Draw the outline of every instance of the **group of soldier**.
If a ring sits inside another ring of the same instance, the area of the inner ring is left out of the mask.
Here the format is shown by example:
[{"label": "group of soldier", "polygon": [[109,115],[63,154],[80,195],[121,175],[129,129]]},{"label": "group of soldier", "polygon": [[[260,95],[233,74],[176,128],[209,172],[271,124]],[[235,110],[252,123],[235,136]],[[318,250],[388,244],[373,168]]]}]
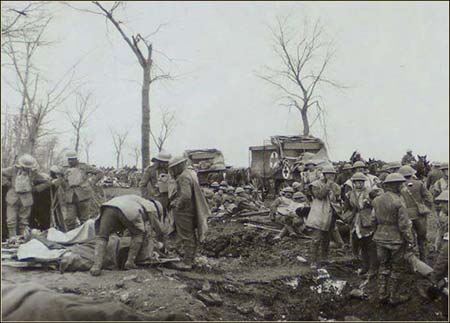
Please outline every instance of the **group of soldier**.
[{"label": "group of soldier", "polygon": [[[292,183],[281,190],[279,196],[269,207],[269,218],[283,224],[283,229],[274,239],[307,233],[311,240],[311,268],[328,264],[330,243],[333,239],[338,246],[345,247],[345,243],[339,233],[337,222],[350,226],[350,242],[353,253],[363,263],[358,273],[365,274],[370,279],[377,277],[380,303],[396,305],[405,301],[398,292],[400,262],[416,253],[423,263],[431,262],[428,256],[427,221],[431,214],[437,214],[439,231],[434,246],[438,256],[433,265],[435,269],[429,279],[437,285],[447,274],[448,222],[448,164],[434,164],[426,179],[420,180],[415,177],[415,170],[406,162],[388,163],[380,169],[378,174],[370,174],[367,165],[362,161],[344,165],[339,175],[332,165],[320,166],[312,160],[306,162],[300,180]],[[182,261],[175,266],[181,270],[189,270],[194,265],[198,244],[204,240],[207,228],[206,219],[213,213],[233,214],[247,212],[257,212],[265,208],[259,191],[251,185],[233,187],[225,181],[211,183],[207,188],[201,188],[195,171],[184,157],[173,157],[168,153],[160,152],[144,171],[140,181],[141,196],[131,194],[118,196],[100,205],[99,215],[96,219],[96,235],[95,262],[91,269],[91,275],[100,275],[109,235],[126,230],[132,238],[125,269],[135,268],[137,260],[147,258],[155,239],[161,242],[162,249],[169,253],[168,237],[174,231],[176,236],[176,250]],[[9,237],[26,235],[29,225],[30,210],[33,203],[33,193],[52,187],[52,192],[64,200],[63,227],[66,232],[89,220],[88,206],[92,196],[92,186],[105,175],[96,168],[79,162],[75,152],[68,152],[67,165],[62,168],[54,166],[50,171],[50,176],[38,172],[38,162],[30,155],[22,155],[13,167],[2,169],[2,178],[10,183],[6,198],[7,208],[7,222]]]}]

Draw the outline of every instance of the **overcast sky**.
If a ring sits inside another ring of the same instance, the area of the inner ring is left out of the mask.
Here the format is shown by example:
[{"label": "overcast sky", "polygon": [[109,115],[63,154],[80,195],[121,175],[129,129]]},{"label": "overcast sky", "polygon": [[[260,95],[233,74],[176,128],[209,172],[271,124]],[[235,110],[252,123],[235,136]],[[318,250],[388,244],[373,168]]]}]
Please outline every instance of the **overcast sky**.
[{"label": "overcast sky", "polygon": [[[184,149],[217,148],[223,151],[227,165],[247,166],[249,161],[248,147],[261,144],[272,135],[296,135],[302,130],[299,113],[278,105],[279,91],[256,76],[264,65],[276,66],[278,61],[271,48],[271,37],[268,26],[274,23],[276,17],[289,15],[301,28],[303,17],[320,18],[327,30],[327,37],[333,38],[337,51],[329,74],[350,87],[344,91],[327,88],[320,89],[325,102],[329,152],[331,160],[347,160],[354,150],[359,150],[365,158],[373,157],[388,161],[399,160],[409,147],[417,154],[427,154],[431,160],[448,160],[449,132],[449,10],[447,2],[430,3],[350,2],[311,3],[307,2],[151,2],[128,2],[120,16],[128,25],[127,32],[139,32],[144,35],[154,31],[159,24],[166,24],[153,39],[153,47],[171,58],[171,62],[158,52],[154,54],[156,63],[179,78],[169,83],[157,84],[151,88],[152,126],[158,127],[160,106],[176,112],[178,124],[166,145],[168,152],[179,155]],[[87,134],[95,139],[91,154],[91,162],[100,165],[116,165],[109,127],[130,130],[129,146],[140,144],[140,90],[141,70],[136,59],[116,30],[101,17],[75,11],[67,7],[54,6],[55,18],[49,29],[48,38],[58,40],[57,44],[46,49],[39,57],[39,63],[49,79],[56,79],[81,58],[76,75],[83,78],[85,90],[92,90],[99,108],[88,125]],[[71,139],[67,122],[62,115],[55,115],[53,119],[57,128],[62,131],[61,142],[68,145]],[[315,124],[311,134],[324,138],[321,128]],[[11,97],[6,86],[2,92],[2,102]],[[124,161],[129,164],[135,164],[130,150]]]}]

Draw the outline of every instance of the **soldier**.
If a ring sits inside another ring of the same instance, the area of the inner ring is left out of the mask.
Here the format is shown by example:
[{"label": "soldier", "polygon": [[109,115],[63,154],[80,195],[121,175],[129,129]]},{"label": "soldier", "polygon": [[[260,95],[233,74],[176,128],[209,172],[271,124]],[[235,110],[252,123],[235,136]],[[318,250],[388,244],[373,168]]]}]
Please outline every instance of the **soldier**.
[{"label": "soldier", "polygon": [[100,215],[96,220],[95,226],[97,235],[96,236],[95,256],[94,263],[90,270],[91,275],[96,276],[100,275],[106,252],[109,236],[114,233],[126,230],[130,233],[131,237],[130,247],[128,253],[128,257],[124,267],[125,270],[137,268],[135,261],[148,259],[152,255],[153,247],[150,237],[151,229],[156,232],[158,240],[162,241],[166,248],[167,233],[163,226],[158,219],[163,211],[162,205],[157,201],[152,202],[137,195],[120,195],[102,204],[100,211]]},{"label": "soldier", "polygon": [[411,165],[415,163],[416,162],[416,158],[413,156],[412,151],[411,149],[408,149],[406,153],[402,158],[401,163],[403,165]]},{"label": "soldier", "polygon": [[372,210],[371,200],[369,190],[364,185],[367,178],[363,173],[358,172],[353,175],[351,179],[354,187],[352,191],[349,192],[348,202],[349,208],[352,212],[352,217],[349,219],[352,223],[351,236],[352,248],[355,255],[358,255],[361,251],[362,267],[358,272],[364,274],[368,273],[369,278],[374,277],[377,269],[377,261],[376,246],[372,239],[373,235],[373,228],[371,216]]},{"label": "soldier", "polygon": [[389,171],[389,166],[388,164],[384,164],[381,168],[378,174],[378,177],[381,183],[382,183],[390,172]]},{"label": "soldier", "polygon": [[378,284],[379,296],[379,301],[383,304],[397,305],[408,300],[407,298],[398,295],[399,280],[400,276],[399,269],[403,260],[405,252],[413,249],[414,241],[412,230],[412,224],[409,218],[402,198],[400,194],[402,185],[405,181],[404,177],[398,173],[388,174],[383,184],[386,191],[374,199],[372,203],[374,210],[374,217],[372,217],[375,232],[373,238],[376,244],[379,264]]},{"label": "soldier", "polygon": [[338,176],[336,182],[337,184],[342,186],[345,182],[351,178],[352,174],[352,168],[353,168],[351,164],[345,163],[342,169],[342,171]]},{"label": "soldier", "polygon": [[93,196],[93,190],[89,181],[89,174],[96,174],[93,184],[97,183],[103,176],[102,172],[91,166],[79,162],[76,151],[71,151],[66,154],[66,156],[68,163],[64,170],[64,178],[63,187],[65,191],[66,203],[66,217],[64,220],[66,228],[69,231],[73,229],[77,226],[77,217],[82,224],[89,219],[89,205]]},{"label": "soldier", "polygon": [[315,181],[320,179],[321,178],[321,174],[319,170],[317,169],[317,165],[315,161],[311,160],[309,160],[305,163],[306,169],[307,170],[303,173],[302,178],[302,188],[303,192],[307,195],[308,198],[311,198],[309,189],[309,185],[313,183]]},{"label": "soldier", "polygon": [[427,233],[427,216],[431,213],[431,209],[433,201],[432,195],[421,181],[413,179],[412,178],[416,171],[410,165],[406,165],[399,168],[399,173],[403,175],[406,180],[402,189],[401,194],[404,200],[407,214],[412,222],[412,226],[417,238],[417,244],[419,251],[419,259],[426,263],[427,253],[426,237]]},{"label": "soldier", "polygon": [[448,232],[448,190],[444,190],[435,200],[435,204],[437,213],[438,213],[437,218],[437,225],[438,233],[436,237],[435,246],[435,250],[439,252],[439,249],[442,245],[444,233]]},{"label": "soldier", "polygon": [[312,269],[317,267],[318,261],[325,262],[328,257],[329,247],[331,236],[335,228],[336,218],[338,212],[339,214],[339,206],[341,199],[341,193],[339,185],[334,182],[336,174],[334,167],[330,166],[325,166],[322,171],[324,178],[314,181],[310,187],[313,199],[308,217],[306,221],[306,225],[313,230],[311,244],[311,255],[312,259],[311,264]]},{"label": "soldier", "polygon": [[251,185],[246,185],[245,184],[244,189],[246,193],[253,202],[254,203],[259,207],[264,207],[261,196],[260,195],[256,189]]},{"label": "soldier", "polygon": [[445,190],[448,190],[448,163],[445,163],[440,166],[440,169],[443,175],[439,180],[437,180],[430,190],[433,196],[436,197]]},{"label": "soldier", "polygon": [[287,234],[290,236],[295,236],[302,233],[305,228],[305,218],[307,217],[310,207],[309,202],[305,195],[301,192],[295,192],[292,198],[292,202],[288,207],[288,215],[283,217],[283,223],[284,227],[280,233],[274,237],[274,240],[279,240]]},{"label": "soldier", "polygon": [[172,155],[166,152],[162,151],[156,156],[152,158],[152,164],[145,169],[143,174],[139,185],[141,190],[141,196],[148,199],[157,199],[163,206],[166,212],[168,205],[168,163]]},{"label": "soldier", "polygon": [[234,193],[235,189],[233,186],[227,186],[225,190],[225,196],[230,197],[228,198],[232,199],[233,203],[235,203],[235,197]]},{"label": "soldier", "polygon": [[249,198],[242,187],[238,187],[235,191],[236,197],[236,205],[239,213],[240,212],[258,211],[259,209],[254,203],[249,200]]},{"label": "soldier", "polygon": [[426,183],[426,187],[429,191],[433,185],[441,178],[443,177],[443,173],[440,169],[441,164],[438,162],[433,162],[432,164],[432,168],[428,174],[427,176]]},{"label": "soldier", "polygon": [[38,164],[35,158],[29,154],[24,154],[19,158],[14,166],[6,168],[2,168],[2,177],[4,181],[7,181],[10,186],[6,196],[7,211],[6,212],[7,217],[8,237],[12,238],[18,235],[21,236],[27,235],[29,231],[29,225],[31,210],[33,203],[33,192],[41,192],[50,186],[50,179],[44,174],[37,172]]},{"label": "soldier", "polygon": [[270,206],[270,209],[269,216],[272,221],[280,220],[280,216],[277,216],[278,212],[278,208],[287,208],[291,204],[294,191],[291,187],[286,187],[280,191],[279,196],[278,198],[274,200]]},{"label": "soldier", "polygon": [[204,240],[207,228],[206,220],[210,215],[210,211],[201,190],[198,180],[194,174],[187,169],[186,164],[187,159],[182,157],[175,157],[169,163],[169,170],[172,176],[176,181],[176,192],[170,198],[169,208],[173,210],[177,237],[177,250],[182,255],[183,262],[176,267],[181,270],[191,270],[195,257],[198,243]]},{"label": "soldier", "polygon": [[394,162],[388,163],[388,166],[386,170],[390,173],[394,173],[398,172],[399,168],[402,166],[400,162],[396,161]]},{"label": "soldier", "polygon": [[66,217],[65,194],[63,187],[64,177],[64,173],[62,169],[56,165],[52,165],[50,169],[50,176],[52,184],[51,186],[52,206],[52,218],[53,224],[59,231],[66,232],[67,230],[65,226],[64,220]]}]

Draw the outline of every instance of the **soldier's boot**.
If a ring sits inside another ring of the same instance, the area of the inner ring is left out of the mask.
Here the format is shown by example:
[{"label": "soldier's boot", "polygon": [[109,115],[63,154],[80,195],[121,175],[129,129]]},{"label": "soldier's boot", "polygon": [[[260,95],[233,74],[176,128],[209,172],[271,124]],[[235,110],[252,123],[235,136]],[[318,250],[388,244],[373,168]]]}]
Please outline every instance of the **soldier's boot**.
[{"label": "soldier's boot", "polygon": [[419,252],[419,259],[424,262],[428,261],[427,260],[428,252],[427,254],[427,249],[426,240],[422,239],[417,239],[417,243]]},{"label": "soldier's boot", "polygon": [[388,285],[388,277],[387,273],[380,273],[378,276],[378,298],[380,303],[384,305],[387,304],[388,300],[387,283]]},{"label": "soldier's boot", "polygon": [[95,247],[94,259],[94,263],[90,270],[90,274],[93,276],[97,276],[101,275],[101,271],[103,263],[106,253],[107,244],[107,240],[106,240],[102,238],[97,238],[96,244]]},{"label": "soldier's boot", "polygon": [[409,301],[410,297],[405,295],[401,295],[399,292],[399,280],[397,276],[393,274],[391,277],[391,283],[388,287],[389,295],[389,302],[388,300],[389,305],[393,306],[397,306],[406,302]]},{"label": "soldier's boot", "polygon": [[140,236],[136,236],[132,237],[128,254],[128,257],[126,262],[124,266],[124,270],[135,269],[138,267],[135,263],[136,258],[142,246],[143,242],[143,236],[139,235]]}]

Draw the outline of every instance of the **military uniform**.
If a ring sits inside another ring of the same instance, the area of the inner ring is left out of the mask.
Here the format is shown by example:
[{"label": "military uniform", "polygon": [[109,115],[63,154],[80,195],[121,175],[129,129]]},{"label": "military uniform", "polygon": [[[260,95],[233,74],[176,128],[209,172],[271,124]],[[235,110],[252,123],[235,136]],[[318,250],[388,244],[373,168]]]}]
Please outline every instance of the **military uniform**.
[{"label": "military uniform", "polygon": [[50,185],[49,177],[44,174],[36,172],[32,170],[25,170],[14,167],[11,167],[2,169],[2,177],[9,181],[11,185],[6,195],[7,211],[7,219],[8,233],[10,238],[19,235],[23,235],[29,227],[30,216],[33,203],[33,192],[40,192],[51,186]]},{"label": "military uniform", "polygon": [[363,265],[362,269],[362,273],[369,271],[369,275],[375,274],[377,267],[377,255],[376,246],[372,239],[373,234],[372,215],[372,209],[368,190],[364,187],[361,189],[354,189],[349,194],[349,205],[353,215],[351,232],[352,232],[351,240],[352,244],[352,248],[355,255],[358,255],[360,250]]},{"label": "military uniform", "polygon": [[66,228],[69,231],[73,229],[77,226],[77,217],[82,224],[89,219],[89,205],[93,196],[93,189],[89,180],[89,174],[95,174],[96,176],[94,183],[98,181],[103,175],[101,171],[89,165],[82,163],[78,163],[74,167],[66,166],[64,170],[64,178],[63,187],[65,191],[66,213],[66,217],[64,220]]},{"label": "military uniform", "polygon": [[428,213],[419,214],[418,204],[424,205],[430,210],[432,206],[432,196],[423,183],[420,181],[412,179],[408,179],[404,184],[401,194],[405,202],[406,211],[411,221],[417,237],[417,242],[420,258],[422,261],[426,261],[427,253],[427,219]]},{"label": "military uniform", "polygon": [[426,187],[427,189],[431,189],[431,188],[437,181],[443,177],[443,175],[442,171],[438,168],[434,168],[428,173],[426,181]]},{"label": "military uniform", "polygon": [[241,195],[238,195],[235,200],[235,203],[237,207],[238,212],[243,212],[258,211],[259,209],[257,206],[246,197]]},{"label": "military uniform", "polygon": [[431,188],[430,191],[434,197],[436,197],[443,192],[443,191],[448,190],[448,178],[443,177],[438,180],[435,183]]},{"label": "military uniform", "polygon": [[[405,247],[410,249],[413,244],[412,224],[405,207],[403,200],[400,195],[389,190],[374,199],[372,203],[374,210],[374,217],[372,218],[375,232],[373,238],[376,244],[379,264],[379,271],[378,280],[380,301],[386,302],[388,298],[388,290],[391,301],[395,300],[400,276],[398,269],[404,258]],[[388,176],[386,181],[391,177]]]}]

